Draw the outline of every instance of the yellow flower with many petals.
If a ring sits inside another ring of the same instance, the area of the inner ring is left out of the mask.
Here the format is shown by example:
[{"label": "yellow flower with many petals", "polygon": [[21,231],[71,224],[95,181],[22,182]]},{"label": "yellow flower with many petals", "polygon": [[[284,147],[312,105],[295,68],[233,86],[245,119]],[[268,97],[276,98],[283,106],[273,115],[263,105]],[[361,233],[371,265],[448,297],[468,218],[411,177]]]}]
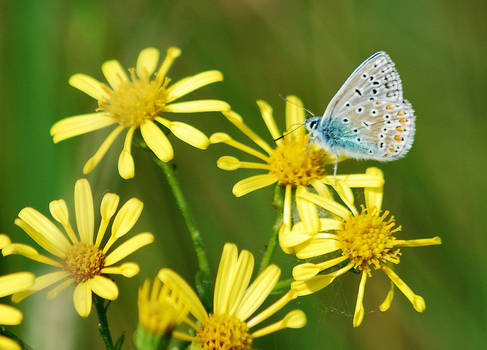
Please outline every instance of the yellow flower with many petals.
[{"label": "yellow flower with many petals", "polygon": [[[361,277],[353,322],[353,327],[358,327],[362,322],[364,315],[363,299],[366,281],[371,275],[372,268],[375,270],[380,269],[391,279],[391,287],[385,300],[380,307],[380,311],[385,311],[389,308],[393,298],[394,284],[408,298],[416,311],[421,312],[425,309],[425,303],[422,297],[415,294],[389,265],[400,263],[400,247],[415,247],[441,244],[441,239],[437,237],[426,239],[404,240],[395,238],[394,234],[401,230],[401,226],[396,226],[394,217],[389,215],[389,210],[382,211],[383,187],[364,187],[365,206],[359,212],[354,204],[353,193],[345,199],[346,207],[328,198],[306,191],[300,192],[299,197],[324,209],[332,214],[332,218],[321,218],[319,222],[320,228],[319,233],[307,232],[303,223],[296,223],[291,232],[295,239],[293,248],[299,259],[315,258],[321,256],[326,256],[325,261],[318,263],[305,263],[294,266],[293,275],[296,281],[292,283],[292,289],[302,295],[308,295],[324,288],[334,281],[337,277],[352,269],[361,272]],[[368,168],[367,173],[371,175],[383,176],[380,170],[376,168]],[[325,271],[332,268],[332,272]],[[319,274],[324,270],[326,274]]]},{"label": "yellow flower with many petals", "polygon": [[230,108],[227,103],[219,100],[198,100],[174,103],[174,101],[206,85],[223,80],[221,72],[215,70],[203,72],[180,80],[170,85],[170,80],[166,75],[173,62],[181,53],[179,48],[173,47],[168,49],[166,57],[156,72],[160,53],[158,49],[150,47],[141,51],[138,57],[135,69],[130,69],[128,76],[117,60],[106,61],[102,66],[102,71],[110,86],[84,74],[74,74],[69,81],[70,85],[84,92],[97,100],[99,106],[96,113],[86,114],[69,117],[54,124],[50,131],[55,143],[76,136],[117,124],[96,152],[86,163],[83,170],[84,174],[91,172],[99,162],[122,130],[127,129],[124,145],[118,161],[118,171],[125,180],[134,177],[135,169],[131,149],[132,139],[135,131],[138,127],[146,144],[160,160],[167,162],[173,158],[173,148],[165,134],[154,122],[162,125],[183,141],[197,148],[206,149],[209,144],[208,138],[199,130],[183,122],[171,121],[160,116],[164,113],[186,113],[216,111],[222,111]]},{"label": "yellow flower with many petals", "polygon": [[218,270],[215,286],[213,304],[213,313],[208,314],[193,289],[177,274],[169,269],[162,269],[158,275],[163,284],[171,290],[176,290],[189,309],[189,313],[195,318],[188,317],[183,321],[195,331],[197,335],[192,335],[177,331],[172,332],[175,338],[190,341],[197,344],[204,350],[250,350],[254,339],[287,328],[302,328],[306,323],[305,314],[300,310],[294,310],[290,312],[282,319],[258,330],[250,330],[273,315],[290,301],[297,297],[297,293],[291,289],[279,299],[256,315],[251,317],[254,312],[259,309],[274,288],[279,279],[281,271],[276,265],[270,265],[258,275],[255,281],[249,285],[254,265],[254,259],[252,254],[244,249],[238,255],[238,248],[233,244],[226,243],[224,247]]},{"label": "yellow flower with many petals", "polygon": [[[2,276],[0,276],[0,297],[5,297],[29,288],[33,285],[35,277],[32,273],[26,272],[18,272]],[[0,304],[0,325],[17,325],[21,323],[24,315],[17,309],[9,305]],[[21,350],[20,346],[17,342],[10,338],[0,335],[0,349],[9,350]],[[0,250],[9,244],[10,244],[10,239],[4,234],[0,234]]]},{"label": "yellow flower with many petals", "polygon": [[[328,186],[332,187],[341,196],[348,195],[352,187],[375,187],[383,185],[383,179],[374,175],[364,174],[345,175],[336,177],[325,174],[325,165],[335,163],[335,156],[328,154],[321,148],[311,143],[303,127],[305,118],[301,100],[294,96],[286,96],[286,136],[277,140],[282,135],[275,122],[272,107],[262,100],[257,101],[263,119],[276,145],[274,149],[243,122],[242,117],[233,111],[223,112],[224,116],[259,147],[262,151],[239,142],[227,134],[223,133],[215,133],[210,138],[211,143],[224,143],[259,159],[260,162],[242,161],[232,156],[223,156],[218,159],[217,166],[223,170],[250,169],[266,170],[266,173],[252,176],[244,179],[236,183],[233,188],[233,194],[238,197],[275,183],[285,187],[283,224],[280,233],[280,238],[288,236],[291,224],[292,200],[293,189],[298,193],[310,186],[323,195],[332,198]],[[296,196],[295,201],[300,218],[306,223],[309,231],[318,231],[316,212],[312,205]],[[293,252],[284,248],[287,253]]]},{"label": "yellow flower with many petals", "polygon": [[119,291],[116,283],[104,275],[119,274],[131,278],[139,272],[139,266],[132,262],[126,262],[118,266],[113,266],[140,248],[153,242],[153,235],[147,232],[138,234],[129,239],[110,252],[110,249],[116,241],[128,233],[136,223],[143,208],[143,203],[136,198],[129,199],[120,209],[116,215],[111,228],[111,234],[106,243],[102,245],[107,227],[117,211],[119,196],[113,193],[105,193],[100,206],[101,221],[95,238],[94,207],[92,193],[88,180],[81,179],[76,182],[74,194],[75,204],[75,214],[78,236],[71,225],[67,205],[63,199],[52,201],[49,206],[52,217],[63,226],[67,236],[50,220],[35,209],[27,207],[20,211],[15,223],[27,233],[36,243],[54,257],[41,254],[34,248],[26,244],[12,243],[2,249],[3,255],[19,254],[38,262],[55,267],[59,270],[37,277],[33,286],[27,290],[13,295],[12,300],[17,302],[34,293],[58,283],[59,284],[48,292],[48,298],[53,298],[64,289],[74,283],[73,304],[80,317],[86,317],[90,314],[92,302],[92,292],[107,300],[115,300],[118,296]]}]

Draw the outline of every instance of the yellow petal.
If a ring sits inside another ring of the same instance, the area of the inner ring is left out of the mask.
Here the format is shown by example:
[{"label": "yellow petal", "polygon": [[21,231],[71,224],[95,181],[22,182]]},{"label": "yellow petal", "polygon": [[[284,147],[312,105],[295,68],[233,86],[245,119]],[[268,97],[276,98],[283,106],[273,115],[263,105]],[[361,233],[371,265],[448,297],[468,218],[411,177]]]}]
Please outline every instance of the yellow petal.
[{"label": "yellow petal", "polygon": [[105,266],[109,266],[114,264],[146,245],[150,244],[154,241],[154,236],[150,233],[140,233],[126,241],[119,246],[115,249],[106,257],[105,262]]},{"label": "yellow petal", "polygon": [[0,349],[5,350],[22,350],[21,346],[14,340],[10,338],[4,336],[0,336]]},{"label": "yellow petal", "polygon": [[103,298],[109,300],[113,300],[117,299],[119,292],[117,285],[112,280],[100,275],[95,275],[92,279],[88,280],[89,287],[94,293]]},{"label": "yellow petal", "polygon": [[165,268],[160,270],[158,274],[158,278],[166,285],[171,289],[177,291],[181,295],[181,299],[187,304],[191,313],[195,316],[197,320],[203,323],[207,320],[208,316],[206,311],[198,297],[191,287],[187,284],[185,280],[181,278],[178,274],[173,271],[169,269]]},{"label": "yellow petal", "polygon": [[334,281],[334,279],[348,271],[353,267],[353,264],[348,264],[348,265],[332,273],[324,275],[319,275],[307,280],[301,281],[295,281],[291,283],[291,289],[297,292],[301,296],[308,295],[318,291],[324,288],[330,284]]},{"label": "yellow petal", "polygon": [[11,243],[11,241],[9,237],[5,234],[0,234],[0,249],[2,249]]},{"label": "yellow petal", "polygon": [[353,327],[358,327],[362,323],[364,316],[364,311],[363,302],[365,287],[366,282],[367,278],[367,272],[363,271],[359,287],[355,310],[354,314],[353,323]]},{"label": "yellow petal", "polygon": [[157,48],[152,47],[148,47],[141,51],[137,59],[136,68],[136,72],[138,77],[142,78],[143,77],[150,77],[155,70],[157,66],[159,60],[160,52]]},{"label": "yellow petal", "polygon": [[335,179],[333,175],[325,176],[325,183],[332,184],[336,181],[341,181],[345,185],[352,188],[378,187],[383,186],[384,180],[382,172],[378,173],[371,169],[378,169],[376,168],[370,168],[366,171],[369,171],[369,173],[361,174],[337,175]]},{"label": "yellow petal", "polygon": [[285,328],[301,328],[305,326],[307,321],[306,316],[303,311],[299,310],[293,310],[286,315],[283,319],[265,327],[251,334],[252,338],[257,338],[276,332]]},{"label": "yellow petal", "polygon": [[210,70],[212,71],[207,71],[191,76],[185,78],[180,80],[172,85],[167,89],[167,102],[173,101],[185,95],[206,85],[223,80],[223,76],[222,73],[216,70]]},{"label": "yellow petal", "polygon": [[[364,194],[366,206],[369,210],[376,208],[381,211],[382,205],[383,193],[383,189],[382,185],[375,187],[370,186],[364,189]],[[375,177],[383,180],[383,174],[381,170],[377,168],[369,168],[365,171],[367,175]]]},{"label": "yellow petal", "polygon": [[298,211],[300,217],[303,223],[305,232],[311,234],[318,232],[320,227],[320,223],[317,211],[314,204],[306,200],[301,199],[300,196],[303,192],[307,192],[304,186],[298,186],[296,193],[296,204]]},{"label": "yellow petal", "polygon": [[109,134],[95,153],[85,164],[83,170],[83,174],[88,174],[97,166],[100,161],[104,156],[117,137],[124,128],[124,127],[120,125],[113,130]]},{"label": "yellow petal", "polygon": [[312,278],[322,271],[335,266],[344,261],[347,260],[347,256],[341,256],[336,258],[325,261],[317,264],[309,263],[305,263],[298,265],[294,267],[292,273],[295,280],[307,280]]},{"label": "yellow petal", "polygon": [[320,221],[320,231],[322,231],[339,230],[342,226],[342,221],[337,220],[333,219],[325,218],[321,218]]},{"label": "yellow petal", "polygon": [[235,184],[232,190],[233,194],[237,197],[240,197],[244,195],[264,187],[266,187],[278,181],[275,175],[267,174],[262,175],[257,175],[249,177],[245,179],[241,180]]},{"label": "yellow petal", "polygon": [[142,136],[144,140],[148,146],[155,154],[161,161],[166,162],[170,161],[174,157],[173,149],[169,141],[164,133],[151,121],[148,120],[142,124],[140,128]]},{"label": "yellow petal", "polygon": [[350,213],[345,207],[334,201],[318,195],[310,193],[306,191],[299,195],[300,199],[305,199],[310,201],[318,205],[334,214],[335,214],[343,218],[349,217]]},{"label": "yellow petal", "polygon": [[293,141],[304,136],[305,131],[305,127],[298,127],[304,125],[305,117],[304,110],[302,102],[298,97],[292,95],[286,96],[286,133],[292,131],[289,135]]},{"label": "yellow petal", "polygon": [[74,87],[82,91],[97,100],[105,102],[109,100],[108,88],[103,84],[97,80],[87,75],[83,74],[76,74],[71,76],[69,80],[69,84]]},{"label": "yellow petal", "polygon": [[52,254],[60,257],[64,257],[64,253],[70,248],[70,243],[60,230],[48,219],[38,211],[30,207],[26,207],[20,211],[18,215],[20,219],[15,219],[15,224],[22,228],[26,233],[42,247]]},{"label": "yellow petal", "polygon": [[226,311],[232,316],[238,308],[250,281],[253,272],[254,264],[254,257],[250,252],[246,250],[242,250],[238,258],[237,265],[235,269],[233,280],[230,286],[230,292],[228,296],[228,303],[226,307]]},{"label": "yellow petal", "polygon": [[70,278],[62,282],[52,289],[47,293],[47,299],[50,300],[54,299],[60,293],[75,282],[74,281],[72,278]]},{"label": "yellow petal", "polygon": [[228,302],[228,295],[230,291],[234,273],[235,272],[238,258],[238,250],[236,244],[226,243],[224,246],[221,256],[214,289],[214,299],[213,303],[214,307],[214,313],[219,314],[226,313],[226,309]]},{"label": "yellow petal", "polygon": [[235,313],[236,317],[241,320],[244,321],[250,317],[262,304],[271,292],[278,281],[282,271],[275,265],[269,265],[263,272],[259,274],[255,281],[251,284],[245,293],[241,302],[241,303]]},{"label": "yellow petal", "polygon": [[320,238],[315,238],[311,240],[296,248],[296,256],[300,259],[306,259],[326,254],[333,252],[340,249],[340,243],[338,239]]},{"label": "yellow petal", "polygon": [[163,118],[157,117],[156,116],[156,120],[171,130],[172,133],[178,138],[194,147],[201,149],[207,149],[210,143],[208,137],[199,130],[188,124],[181,122],[172,122]]},{"label": "yellow petal", "polygon": [[228,134],[222,133],[215,133],[210,136],[210,143],[224,143],[230,146],[243,151],[267,162],[269,161],[269,157],[251,147],[250,147],[232,139]]},{"label": "yellow petal", "polygon": [[393,270],[388,267],[384,265],[382,268],[383,270],[400,291],[406,296],[413,306],[417,312],[423,312],[425,308],[425,303],[424,299],[420,296],[415,294],[410,288]]},{"label": "yellow petal", "polygon": [[165,76],[170,67],[176,58],[181,54],[181,50],[179,48],[175,47],[169,47],[167,51],[166,56],[159,69],[157,73],[157,77],[161,79]]},{"label": "yellow petal", "polygon": [[0,277],[0,297],[2,297],[16,293],[27,289],[31,287],[34,283],[35,277],[32,273],[26,272],[16,272],[18,273],[13,273],[5,275]]},{"label": "yellow petal", "polygon": [[[257,100],[257,104],[259,108],[263,119],[273,139],[277,139],[278,137],[282,136],[281,133],[278,128],[273,117],[273,111],[271,106],[266,102],[262,100]],[[275,142],[280,144],[281,139]]]},{"label": "yellow petal", "polygon": [[54,200],[49,203],[49,207],[51,214],[55,220],[62,224],[66,224],[69,220],[69,212],[66,203],[63,199],[58,199],[60,200]]},{"label": "yellow petal", "polygon": [[230,110],[228,111],[223,111],[222,114],[233,124],[254,142],[269,154],[272,152],[272,149],[267,142],[266,142],[259,136],[248,127],[243,121],[242,117],[234,111]]},{"label": "yellow petal", "polygon": [[389,309],[393,299],[394,295],[394,284],[391,280],[390,285],[390,287],[386,296],[386,297],[383,302],[380,306],[379,308],[381,312],[384,312],[388,310]]},{"label": "yellow petal", "polygon": [[284,307],[288,303],[292,300],[296,299],[298,295],[295,291],[290,290],[275,302],[257,315],[247,322],[247,327],[251,328],[257,325],[273,315],[278,311]]},{"label": "yellow petal", "polygon": [[80,179],[75,184],[75,191],[74,195],[75,199],[75,207],[77,227],[81,242],[88,244],[93,244],[94,228],[94,215],[93,198],[90,185],[87,179]]},{"label": "yellow petal", "polygon": [[90,314],[91,310],[92,300],[92,292],[90,288],[88,283],[84,282],[78,284],[75,288],[73,294],[73,303],[76,310],[81,317],[86,317]]},{"label": "yellow petal", "polygon": [[307,232],[304,227],[304,222],[299,222],[293,227],[291,232],[287,233],[283,232],[281,239],[280,237],[281,245],[288,247],[295,247],[298,245],[302,244],[307,241],[313,237],[313,235],[308,233]]},{"label": "yellow petal", "polygon": [[22,291],[16,293],[12,295],[12,302],[17,303],[21,301],[32,294],[48,287],[62,280],[67,277],[68,277],[68,273],[64,271],[58,271],[49,273],[36,278],[33,285],[27,290]]},{"label": "yellow petal", "polygon": [[288,224],[284,223],[283,222],[280,229],[278,234],[279,242],[280,245],[282,250],[287,254],[293,254],[294,252],[292,241],[290,238],[294,236],[293,235],[291,231]]},{"label": "yellow petal", "polygon": [[320,196],[324,197],[328,199],[333,200],[333,197],[327,186],[321,181],[318,178],[311,183],[312,186]]},{"label": "yellow petal", "polygon": [[54,143],[57,143],[63,140],[79,135],[84,134],[110,126],[116,122],[108,113],[100,112],[87,114],[68,117],[57,122],[50,128],[50,134],[53,138]]},{"label": "yellow petal", "polygon": [[45,264],[57,267],[62,267],[62,265],[56,261],[50,258],[40,254],[34,248],[24,244],[13,243],[9,245],[2,250],[2,255],[6,256],[14,254],[21,255],[35,261]]},{"label": "yellow petal", "polygon": [[143,202],[138,199],[134,197],[126,202],[120,209],[115,218],[112,227],[112,235],[116,237],[116,238],[120,238],[131,230],[138,220],[140,216],[143,209]]},{"label": "yellow petal", "polygon": [[434,245],[441,245],[442,243],[442,239],[438,236],[434,236],[436,237],[424,239],[406,240],[395,240],[394,243],[395,246],[408,247],[416,247]]},{"label": "yellow petal", "polygon": [[354,205],[354,196],[352,191],[351,188],[346,185],[343,181],[337,180],[332,185],[335,190],[344,203],[345,203],[353,215],[357,215],[358,214],[357,210]]},{"label": "yellow petal", "polygon": [[225,101],[206,99],[208,100],[198,100],[183,102],[169,104],[164,107],[164,111],[168,112],[179,113],[192,113],[201,112],[222,111],[229,110],[230,106]]},{"label": "yellow petal", "polygon": [[135,263],[131,262],[127,262],[120,265],[121,266],[116,266],[106,267],[101,270],[101,273],[106,274],[120,274],[124,276],[125,277],[130,278],[138,274],[140,270],[139,265]]},{"label": "yellow petal", "polygon": [[113,193],[106,193],[103,198],[101,204],[100,209],[100,213],[102,218],[97,235],[95,242],[95,247],[99,247],[102,241],[108,225],[111,218],[115,213],[117,209],[120,197],[118,195]]},{"label": "yellow petal", "polygon": [[284,198],[283,213],[283,223],[289,227],[291,227],[291,221],[292,201],[292,186],[289,184],[287,184],[285,190]]},{"label": "yellow petal", "polygon": [[129,80],[128,77],[123,68],[117,60],[109,60],[102,65],[102,71],[106,79],[112,88],[113,90],[117,90],[121,84]]},{"label": "yellow petal", "polygon": [[131,150],[132,138],[136,127],[131,127],[127,133],[125,140],[123,149],[119,157],[118,162],[118,169],[120,176],[124,179],[130,179],[134,177],[135,169],[134,161],[131,154]]}]

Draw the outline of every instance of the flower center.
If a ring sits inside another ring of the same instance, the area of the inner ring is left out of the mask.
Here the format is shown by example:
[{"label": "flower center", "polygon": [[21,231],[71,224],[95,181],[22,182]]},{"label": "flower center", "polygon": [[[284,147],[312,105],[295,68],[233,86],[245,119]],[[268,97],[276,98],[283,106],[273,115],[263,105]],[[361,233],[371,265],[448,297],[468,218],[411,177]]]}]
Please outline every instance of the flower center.
[{"label": "flower center", "polygon": [[131,79],[122,83],[115,89],[111,93],[108,102],[99,102],[99,110],[109,113],[122,125],[128,127],[135,127],[140,126],[146,119],[152,119],[157,116],[162,112],[166,102],[166,87],[170,79],[155,78],[151,80],[147,77],[137,78],[133,69],[130,69]]},{"label": "flower center", "polygon": [[105,255],[97,248],[91,245],[83,243],[75,243],[68,251],[62,263],[64,270],[71,274],[71,276],[77,284],[88,280],[99,274],[104,266]]},{"label": "flower center", "polygon": [[323,157],[326,152],[318,147],[312,146],[308,143],[309,135],[297,139],[284,138],[278,146],[272,153],[269,160],[270,172],[276,176],[280,185],[285,185],[290,184],[295,186],[302,185],[309,185],[312,181],[321,177],[324,173],[324,166]]},{"label": "flower center", "polygon": [[342,251],[344,256],[347,256],[357,269],[361,270],[370,271],[369,265],[373,265],[375,269],[379,268],[387,261],[395,263],[399,263],[399,259],[400,251],[394,246],[394,233],[401,230],[401,226],[395,227],[394,217],[387,218],[389,211],[384,211],[380,217],[380,212],[376,208],[370,212],[366,209],[362,207],[360,215],[348,217],[343,224],[342,228],[338,232]]},{"label": "flower center", "polygon": [[235,317],[226,314],[216,315],[214,314],[209,316],[209,318],[197,334],[201,341],[201,348],[204,350],[251,350],[252,338],[248,332],[248,328],[246,324]]}]

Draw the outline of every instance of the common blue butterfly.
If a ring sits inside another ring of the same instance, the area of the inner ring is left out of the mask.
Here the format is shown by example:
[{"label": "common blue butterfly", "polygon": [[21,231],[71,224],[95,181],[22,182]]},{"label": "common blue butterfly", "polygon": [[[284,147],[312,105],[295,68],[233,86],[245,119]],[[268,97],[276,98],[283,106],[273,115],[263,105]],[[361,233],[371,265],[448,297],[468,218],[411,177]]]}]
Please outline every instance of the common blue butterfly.
[{"label": "common blue butterfly", "polygon": [[342,155],[357,159],[372,159],[382,161],[391,161],[402,157],[408,152],[412,145],[415,132],[415,120],[414,111],[410,103],[403,99],[403,94],[401,80],[393,62],[385,52],[377,52],[367,59],[355,69],[336,94],[328,105],[322,117],[315,116],[307,119],[304,124],[311,135],[311,140],[319,145],[326,151],[336,156]]}]

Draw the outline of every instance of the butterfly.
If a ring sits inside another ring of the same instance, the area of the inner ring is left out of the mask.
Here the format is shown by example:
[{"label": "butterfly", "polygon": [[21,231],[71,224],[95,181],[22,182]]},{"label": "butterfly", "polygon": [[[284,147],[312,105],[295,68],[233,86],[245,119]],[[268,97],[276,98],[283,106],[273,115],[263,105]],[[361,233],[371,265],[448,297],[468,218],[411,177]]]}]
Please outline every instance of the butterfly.
[{"label": "butterfly", "polygon": [[[337,160],[340,155],[358,159],[370,159],[382,161],[391,161],[401,158],[408,152],[412,145],[415,132],[415,118],[414,111],[410,103],[403,99],[403,91],[400,77],[389,55],[382,51],[374,54],[355,69],[336,94],[328,105],[323,115],[309,118],[305,121],[305,126],[311,136],[311,140],[329,153],[335,155]],[[335,174],[337,165],[335,162]]]}]

